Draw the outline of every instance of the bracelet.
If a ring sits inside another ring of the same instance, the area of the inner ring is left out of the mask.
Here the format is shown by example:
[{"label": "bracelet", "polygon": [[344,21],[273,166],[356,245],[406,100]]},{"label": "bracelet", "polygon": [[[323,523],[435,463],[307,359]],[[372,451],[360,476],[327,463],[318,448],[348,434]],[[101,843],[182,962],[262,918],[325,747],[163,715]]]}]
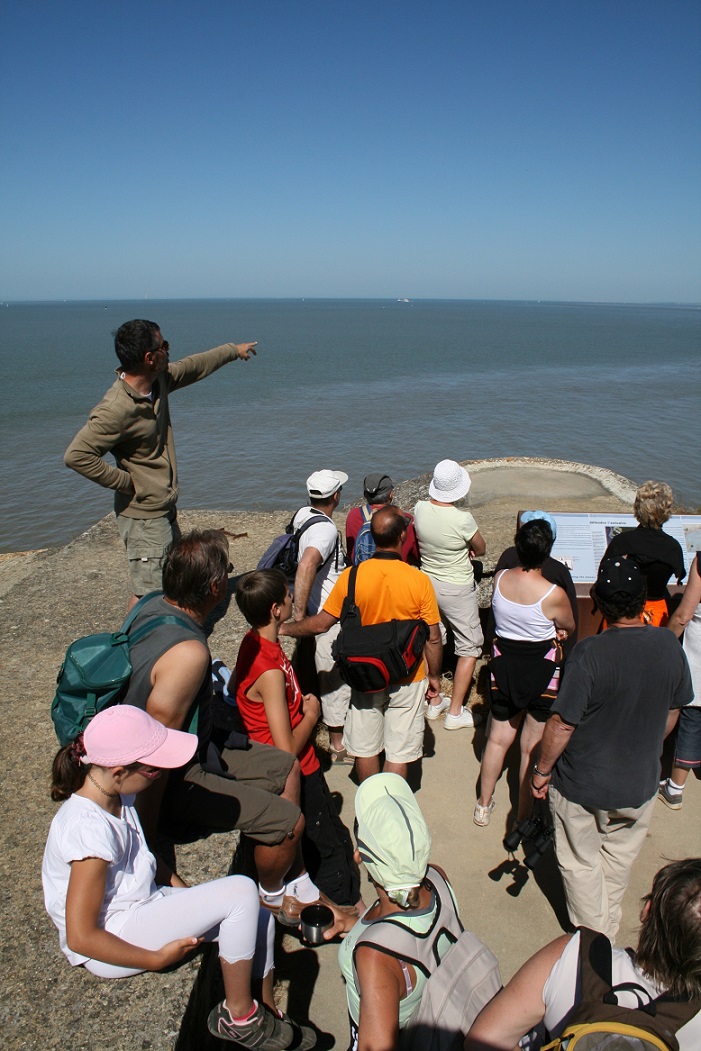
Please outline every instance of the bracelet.
[{"label": "bracelet", "polygon": [[534,776],[536,775],[540,777],[550,779],[552,775],[552,771],[547,773],[543,772],[538,769],[537,764],[534,763],[532,772]]}]

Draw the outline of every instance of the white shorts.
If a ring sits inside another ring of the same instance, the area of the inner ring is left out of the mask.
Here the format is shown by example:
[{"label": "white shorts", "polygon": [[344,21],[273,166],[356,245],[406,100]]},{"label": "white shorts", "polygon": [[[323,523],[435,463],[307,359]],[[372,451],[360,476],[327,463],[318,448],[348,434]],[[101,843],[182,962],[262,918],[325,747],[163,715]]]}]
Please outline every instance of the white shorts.
[{"label": "white shorts", "polygon": [[428,679],[424,678],[416,682],[403,685],[394,685],[379,693],[365,694],[351,690],[351,701],[344,729],[343,743],[349,754],[363,758],[374,757],[384,751],[386,759],[393,763],[411,763],[423,755],[424,720],[423,705],[428,686]]}]

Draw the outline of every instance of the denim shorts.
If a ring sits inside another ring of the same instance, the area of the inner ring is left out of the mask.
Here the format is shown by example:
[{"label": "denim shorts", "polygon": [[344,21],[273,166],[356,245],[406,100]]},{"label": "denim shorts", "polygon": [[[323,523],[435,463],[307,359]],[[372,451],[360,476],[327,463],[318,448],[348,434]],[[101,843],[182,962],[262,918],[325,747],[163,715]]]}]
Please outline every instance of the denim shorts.
[{"label": "denim shorts", "polygon": [[679,718],[675,748],[674,765],[686,769],[701,767],[701,708],[693,706],[688,706],[681,709]]}]

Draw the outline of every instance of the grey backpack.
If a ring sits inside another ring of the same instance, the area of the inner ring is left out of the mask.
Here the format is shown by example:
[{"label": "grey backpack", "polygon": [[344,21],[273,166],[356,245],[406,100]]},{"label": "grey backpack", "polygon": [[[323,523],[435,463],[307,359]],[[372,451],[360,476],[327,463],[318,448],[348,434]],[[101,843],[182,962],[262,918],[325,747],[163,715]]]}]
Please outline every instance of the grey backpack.
[{"label": "grey backpack", "polygon": [[[421,1000],[409,1023],[400,1032],[400,1051],[457,1051],[462,1048],[465,1036],[478,1014],[502,987],[498,963],[494,955],[474,933],[464,930],[460,921],[449,886],[436,869],[430,866],[427,875],[428,882],[435,890],[437,901],[436,915],[430,929],[424,934],[417,934],[402,924],[401,915],[371,922],[355,944],[353,965],[355,970],[355,953],[360,945],[369,946],[412,965],[428,977]],[[447,938],[450,943],[439,957],[438,942]]]}]

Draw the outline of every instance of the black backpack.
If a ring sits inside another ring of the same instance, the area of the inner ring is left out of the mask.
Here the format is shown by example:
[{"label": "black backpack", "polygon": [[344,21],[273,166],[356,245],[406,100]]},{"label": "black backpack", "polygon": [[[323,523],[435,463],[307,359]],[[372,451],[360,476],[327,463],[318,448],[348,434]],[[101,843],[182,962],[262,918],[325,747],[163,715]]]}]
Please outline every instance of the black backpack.
[{"label": "black backpack", "polygon": [[[299,559],[299,543],[301,537],[307,529],[316,524],[330,521],[327,515],[316,514],[308,518],[300,527],[295,530],[293,524],[298,510],[285,528],[285,532],[274,539],[259,561],[256,568],[260,570],[275,568],[283,572],[291,586],[293,585]],[[335,553],[336,559],[336,568],[338,568],[340,541],[339,537],[333,552],[317,569],[318,573]]]},{"label": "black backpack", "polygon": [[423,657],[423,650],[429,635],[429,627],[423,619],[413,620],[393,620],[374,625],[363,626],[360,611],[355,603],[355,583],[359,568],[356,564],[350,571],[347,596],[344,601],[340,617],[341,631],[333,643],[332,652],[342,678],[351,688],[363,693],[378,692],[410,675]]}]

